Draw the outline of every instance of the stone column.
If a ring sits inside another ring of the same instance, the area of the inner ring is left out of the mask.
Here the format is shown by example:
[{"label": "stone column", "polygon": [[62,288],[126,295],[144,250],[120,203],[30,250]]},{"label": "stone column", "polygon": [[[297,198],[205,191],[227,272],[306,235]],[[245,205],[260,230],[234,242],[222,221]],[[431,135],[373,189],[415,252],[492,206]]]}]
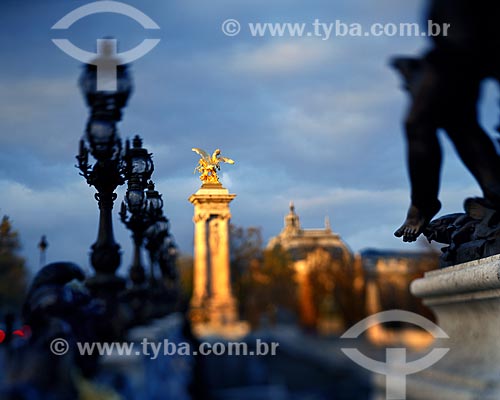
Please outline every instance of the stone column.
[{"label": "stone column", "polygon": [[229,226],[228,222],[231,215],[224,215],[219,219],[218,228],[219,243],[218,252],[219,252],[218,256],[219,268],[217,272],[218,277],[214,280],[218,289],[214,289],[214,293],[222,300],[228,300],[231,296],[230,267],[230,253],[229,230]]},{"label": "stone column", "polygon": [[193,296],[191,303],[192,307],[201,307],[207,294],[207,243],[206,228],[207,222],[203,215],[195,215],[194,219],[195,227],[194,245],[196,250],[196,253],[194,259],[194,271]]},{"label": "stone column", "polygon": [[232,294],[230,274],[230,253],[229,230],[229,221],[230,215],[228,211],[226,214],[221,214],[214,225],[214,235],[216,238],[214,241],[214,252],[212,268],[212,291],[213,295],[210,301],[210,312],[212,321],[221,324],[233,323],[237,319],[236,312],[236,301]]},{"label": "stone column", "polygon": [[197,308],[207,324],[220,325],[236,322],[236,302],[231,292],[229,238],[229,225],[230,213],[229,204],[236,196],[230,193],[219,184],[205,184],[188,199],[195,206],[195,237],[194,260],[194,287],[193,298],[191,302],[193,318]]}]

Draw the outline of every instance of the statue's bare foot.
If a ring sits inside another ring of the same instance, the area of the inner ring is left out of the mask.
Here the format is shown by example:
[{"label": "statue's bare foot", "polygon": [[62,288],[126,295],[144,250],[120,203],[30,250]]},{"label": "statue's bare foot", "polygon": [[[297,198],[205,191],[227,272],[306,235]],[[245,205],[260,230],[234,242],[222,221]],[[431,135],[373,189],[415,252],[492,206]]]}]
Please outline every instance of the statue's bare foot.
[{"label": "statue's bare foot", "polygon": [[412,204],[409,209],[407,215],[407,217],[403,225],[393,234],[397,237],[403,237],[403,242],[412,242],[416,241],[418,237],[424,230],[430,222],[440,209],[440,203],[438,202],[435,207],[428,212],[424,212]]}]

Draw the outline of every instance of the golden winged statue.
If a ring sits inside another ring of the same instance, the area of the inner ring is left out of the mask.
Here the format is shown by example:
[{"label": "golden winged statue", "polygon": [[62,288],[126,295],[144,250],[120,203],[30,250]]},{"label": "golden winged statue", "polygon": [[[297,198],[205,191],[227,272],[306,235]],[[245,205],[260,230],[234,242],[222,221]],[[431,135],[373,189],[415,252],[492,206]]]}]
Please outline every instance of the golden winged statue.
[{"label": "golden winged statue", "polygon": [[216,149],[211,156],[205,151],[201,149],[197,148],[192,148],[192,151],[196,152],[200,157],[198,164],[194,171],[194,173],[198,172],[201,173],[200,178],[203,184],[208,183],[220,183],[217,173],[217,171],[220,171],[220,163],[223,162],[230,164],[236,163],[231,159],[226,157],[221,157],[221,149]]}]

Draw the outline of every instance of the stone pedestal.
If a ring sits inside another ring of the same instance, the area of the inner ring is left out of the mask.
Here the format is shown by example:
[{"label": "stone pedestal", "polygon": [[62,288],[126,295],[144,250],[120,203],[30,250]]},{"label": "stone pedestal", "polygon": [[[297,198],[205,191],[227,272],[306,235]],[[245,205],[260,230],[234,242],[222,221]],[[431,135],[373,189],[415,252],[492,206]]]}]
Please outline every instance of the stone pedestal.
[{"label": "stone pedestal", "polygon": [[188,199],[194,206],[194,220],[195,225],[194,248],[194,283],[193,296],[191,302],[191,317],[194,324],[204,324],[212,326],[222,326],[233,323],[237,320],[236,301],[231,291],[230,270],[229,235],[229,221],[231,217],[229,203],[236,197],[220,184],[205,184]]},{"label": "stone pedestal", "polygon": [[412,293],[423,300],[426,305],[432,309],[437,318],[437,323],[449,336],[449,340],[442,340],[437,347],[446,347],[450,349],[447,355],[431,368],[407,377],[407,399],[466,400],[479,399],[496,400],[500,399],[500,255],[494,256],[426,273],[424,278],[414,281],[411,286]]}]

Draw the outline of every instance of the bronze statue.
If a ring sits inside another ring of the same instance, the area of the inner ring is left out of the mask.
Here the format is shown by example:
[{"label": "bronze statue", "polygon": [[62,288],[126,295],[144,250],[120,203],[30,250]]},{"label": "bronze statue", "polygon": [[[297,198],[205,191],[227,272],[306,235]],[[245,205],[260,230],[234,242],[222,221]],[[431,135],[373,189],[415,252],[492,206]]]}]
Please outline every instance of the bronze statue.
[{"label": "bronze statue", "polygon": [[220,184],[220,182],[217,173],[220,169],[220,163],[223,162],[230,164],[234,164],[234,160],[221,156],[221,149],[216,149],[211,156],[203,150],[198,148],[192,148],[192,152],[193,151],[200,155],[200,159],[196,168],[194,172],[200,172],[200,179],[204,184],[209,183],[216,184]]},{"label": "bronze statue", "polygon": [[500,159],[491,140],[479,124],[477,110],[480,85],[485,78],[491,77],[500,80],[500,30],[497,25],[500,20],[500,3],[483,0],[432,0],[428,20],[442,24],[449,23],[448,36],[433,36],[433,47],[422,59],[408,58],[397,58],[393,64],[402,74],[412,101],[405,122],[408,151],[408,166],[411,185],[411,202],[405,222],[394,234],[407,242],[415,241],[424,231],[441,207],[438,197],[441,162],[441,149],[437,134],[439,128],[445,130],[463,162],[481,187],[484,197],[480,202],[482,206],[492,209],[500,209]]}]

